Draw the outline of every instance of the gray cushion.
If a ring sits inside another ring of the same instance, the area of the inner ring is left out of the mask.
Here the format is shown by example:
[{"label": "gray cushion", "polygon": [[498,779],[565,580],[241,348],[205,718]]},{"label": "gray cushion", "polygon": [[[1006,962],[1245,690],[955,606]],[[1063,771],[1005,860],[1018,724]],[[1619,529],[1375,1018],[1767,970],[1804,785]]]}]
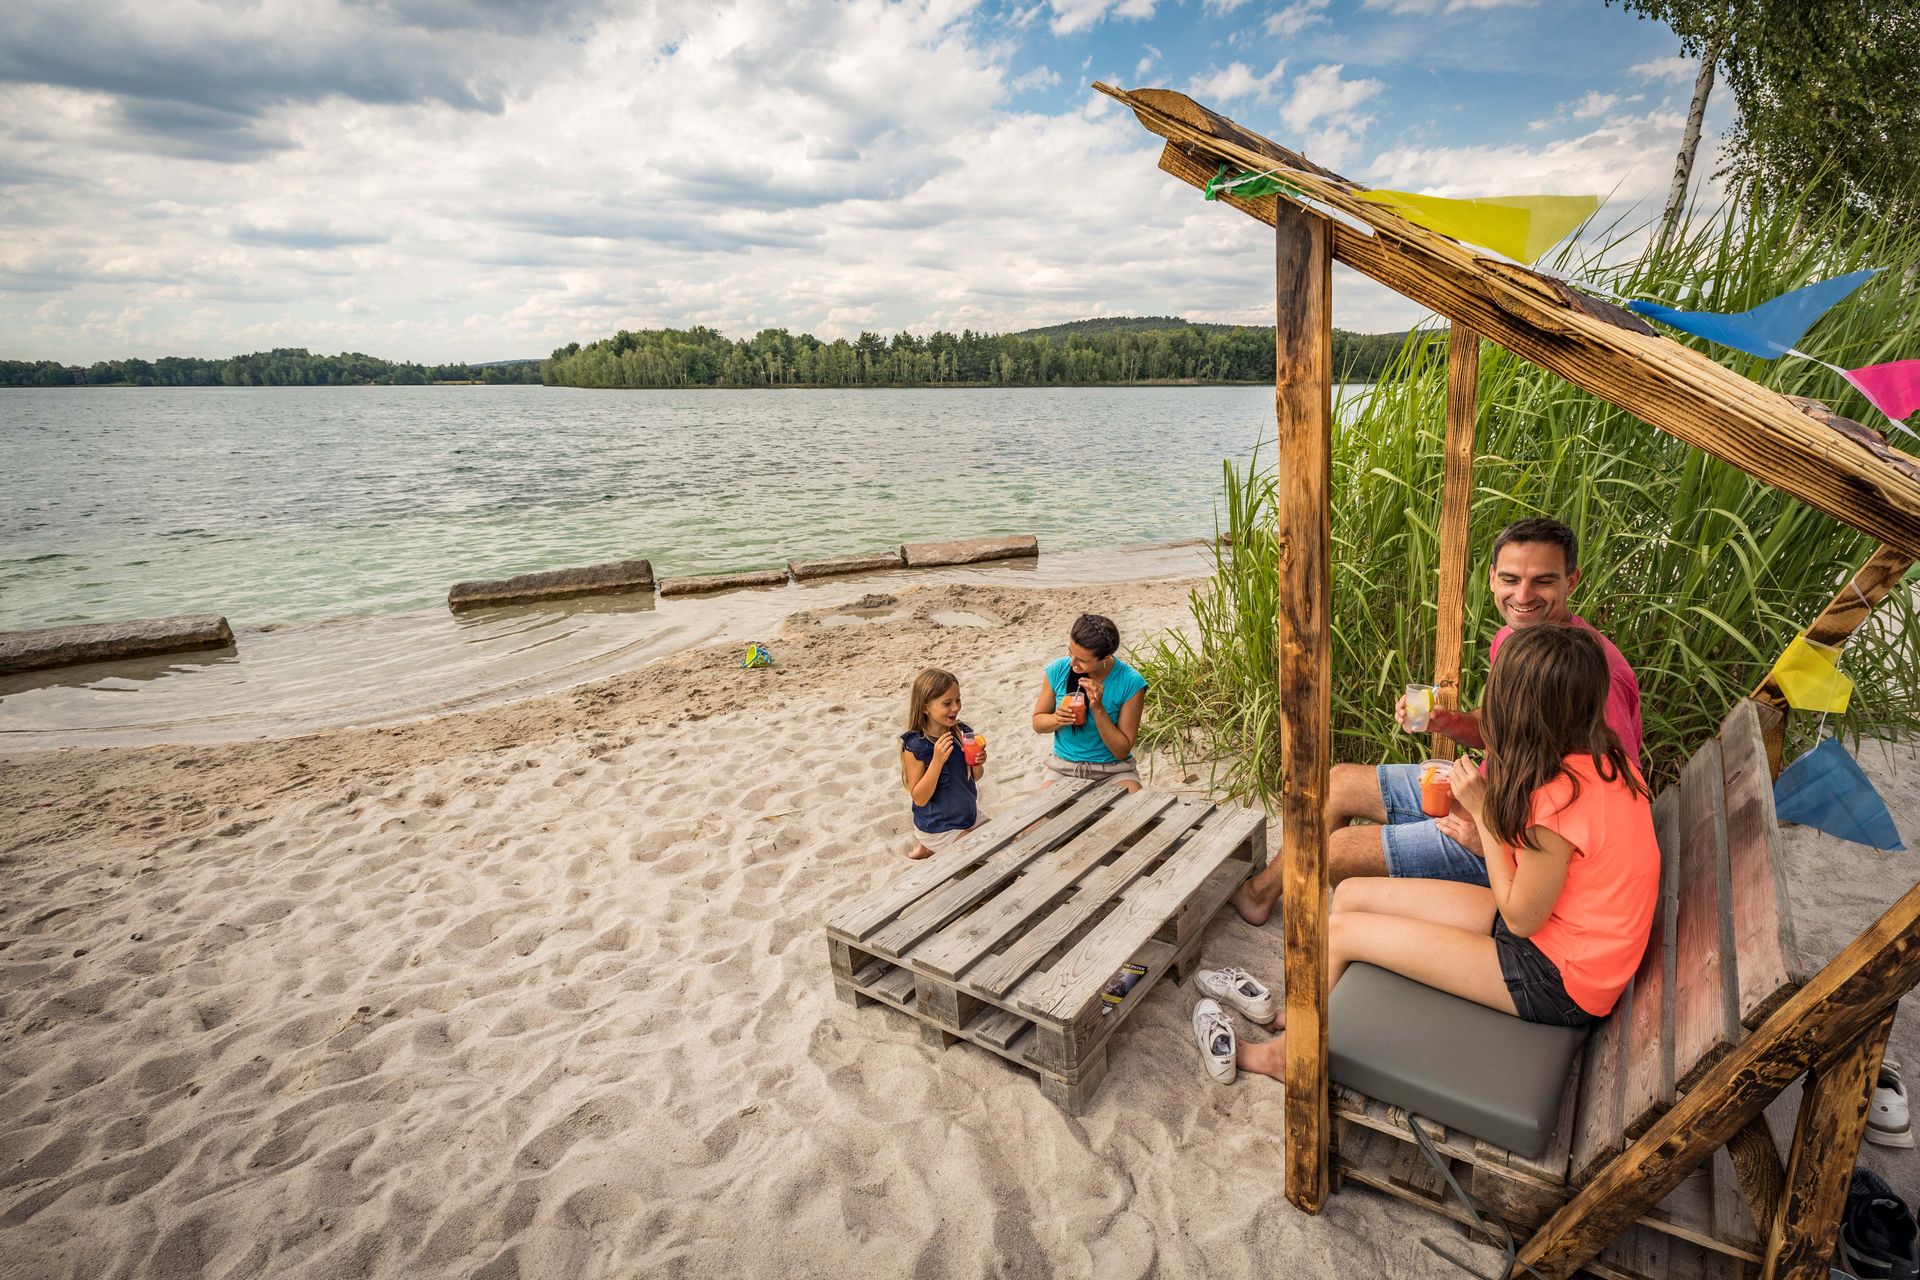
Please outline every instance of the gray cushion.
[{"label": "gray cushion", "polygon": [[1352,964],[1331,993],[1329,1012],[1329,1058],[1331,1079],[1364,1094],[1527,1157],[1540,1156],[1552,1138],[1568,1076],[1587,1030],[1530,1023],[1368,964]]}]

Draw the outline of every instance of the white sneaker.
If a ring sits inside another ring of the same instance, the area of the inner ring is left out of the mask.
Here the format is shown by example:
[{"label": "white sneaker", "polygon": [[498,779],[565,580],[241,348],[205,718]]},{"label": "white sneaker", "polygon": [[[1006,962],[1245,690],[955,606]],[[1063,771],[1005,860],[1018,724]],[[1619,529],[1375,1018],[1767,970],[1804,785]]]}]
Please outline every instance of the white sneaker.
[{"label": "white sneaker", "polygon": [[1229,967],[1215,970],[1200,970],[1195,974],[1194,983],[1197,989],[1239,1012],[1258,1025],[1269,1026],[1277,1014],[1273,992],[1243,969]]},{"label": "white sneaker", "polygon": [[1215,1000],[1203,999],[1196,1003],[1191,1016],[1191,1023],[1206,1071],[1216,1083],[1233,1084],[1237,1073],[1237,1044],[1233,1024]]},{"label": "white sneaker", "polygon": [[1867,1141],[1886,1147],[1911,1148],[1915,1145],[1911,1127],[1908,1095],[1897,1064],[1891,1061],[1884,1061],[1870,1100],[1870,1108],[1865,1135]]}]

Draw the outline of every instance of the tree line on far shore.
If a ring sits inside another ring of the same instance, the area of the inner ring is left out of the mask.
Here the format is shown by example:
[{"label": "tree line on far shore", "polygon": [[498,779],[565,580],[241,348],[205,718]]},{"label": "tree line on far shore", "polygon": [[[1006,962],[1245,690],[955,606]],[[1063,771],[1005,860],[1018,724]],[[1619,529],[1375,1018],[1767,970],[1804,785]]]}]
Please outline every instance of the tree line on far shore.
[{"label": "tree line on far shore", "polygon": [[[1273,328],[1191,324],[1177,318],[1088,322],[1014,334],[936,333],[923,338],[903,331],[890,339],[871,332],[826,343],[809,334],[767,328],[750,339],[733,340],[710,328],[631,330],[585,345],[569,343],[540,365],[546,384],[592,388],[1022,386],[1271,382],[1276,368]],[[1405,333],[1359,334],[1333,331],[1333,366],[1344,381],[1372,381],[1400,348]]]},{"label": "tree line on far shore", "polygon": [[174,386],[422,385],[448,382],[539,383],[539,363],[531,360],[482,365],[455,363],[428,366],[416,363],[390,361],[359,353],[315,354],[301,348],[284,348],[224,358],[166,357],[151,361],[135,358],[101,361],[88,366],[71,366],[52,361],[0,361],[0,386],[41,387],[77,385]]}]

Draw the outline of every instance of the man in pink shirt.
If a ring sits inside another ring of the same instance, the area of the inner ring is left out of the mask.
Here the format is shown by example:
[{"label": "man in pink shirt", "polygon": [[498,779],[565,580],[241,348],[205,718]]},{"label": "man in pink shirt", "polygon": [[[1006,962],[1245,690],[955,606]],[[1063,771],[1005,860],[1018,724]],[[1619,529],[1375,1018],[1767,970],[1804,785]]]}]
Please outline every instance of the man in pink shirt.
[{"label": "man in pink shirt", "polygon": [[[1489,884],[1473,820],[1455,815],[1433,820],[1420,810],[1419,765],[1339,765],[1332,767],[1326,808],[1330,878],[1335,883],[1354,876],[1407,876]],[[1508,526],[1494,540],[1489,580],[1494,602],[1505,623],[1490,643],[1489,666],[1512,631],[1545,622],[1593,628],[1569,609],[1568,598],[1580,579],[1576,534],[1560,521],[1531,517]],[[1596,631],[1605,652],[1611,678],[1606,720],[1619,736],[1628,758],[1639,764],[1642,738],[1639,688],[1634,671],[1610,640]],[[1234,906],[1245,919],[1256,925],[1266,922],[1281,892],[1280,863],[1277,859],[1234,893]],[[1477,712],[1433,709],[1427,728],[1472,748],[1485,748]],[[1402,699],[1394,714],[1404,728],[1409,713]]]}]

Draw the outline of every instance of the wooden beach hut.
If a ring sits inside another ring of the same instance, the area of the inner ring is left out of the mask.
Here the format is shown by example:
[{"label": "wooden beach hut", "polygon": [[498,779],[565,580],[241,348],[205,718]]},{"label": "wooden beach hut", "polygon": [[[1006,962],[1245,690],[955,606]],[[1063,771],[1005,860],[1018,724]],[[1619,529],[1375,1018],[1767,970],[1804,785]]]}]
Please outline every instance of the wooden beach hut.
[{"label": "wooden beach hut", "polygon": [[[1880,545],[1807,632],[1811,640],[1843,642],[1920,556],[1920,463],[1818,403],[1769,391],[1651,329],[1631,313],[1411,223],[1384,206],[1355,198],[1364,188],[1174,92],[1098,86],[1165,141],[1159,168],[1199,188],[1221,169],[1277,175],[1288,191],[1222,202],[1275,228],[1277,445],[1287,477],[1278,494],[1278,639],[1284,783],[1280,804],[1287,1015],[1286,1196],[1314,1214],[1341,1177],[1405,1192],[1418,1178],[1389,1176],[1368,1162],[1403,1114],[1336,1092],[1329,1078],[1326,940],[1329,892],[1324,806],[1330,762],[1331,263],[1340,261],[1452,322],[1441,526],[1436,684],[1458,694],[1479,344],[1487,340],[1872,537]],[[1661,917],[1629,1003],[1592,1036],[1567,1088],[1554,1150],[1529,1159],[1435,1126],[1430,1136],[1525,1239],[1513,1275],[1652,1274],[1666,1270],[1664,1243],[1638,1265],[1612,1251],[1624,1234],[1651,1226],[1707,1247],[1702,1266],[1744,1258],[1764,1277],[1823,1277],[1897,1000],[1920,980],[1920,884],[1818,972],[1801,974],[1773,842],[1772,777],[1779,772],[1787,702],[1766,682],[1749,695],[1656,807],[1666,865]],[[1796,1133],[1783,1160],[1761,1114],[1776,1095],[1805,1078]],[[1694,1217],[1671,1198],[1701,1168],[1721,1175]]]}]

